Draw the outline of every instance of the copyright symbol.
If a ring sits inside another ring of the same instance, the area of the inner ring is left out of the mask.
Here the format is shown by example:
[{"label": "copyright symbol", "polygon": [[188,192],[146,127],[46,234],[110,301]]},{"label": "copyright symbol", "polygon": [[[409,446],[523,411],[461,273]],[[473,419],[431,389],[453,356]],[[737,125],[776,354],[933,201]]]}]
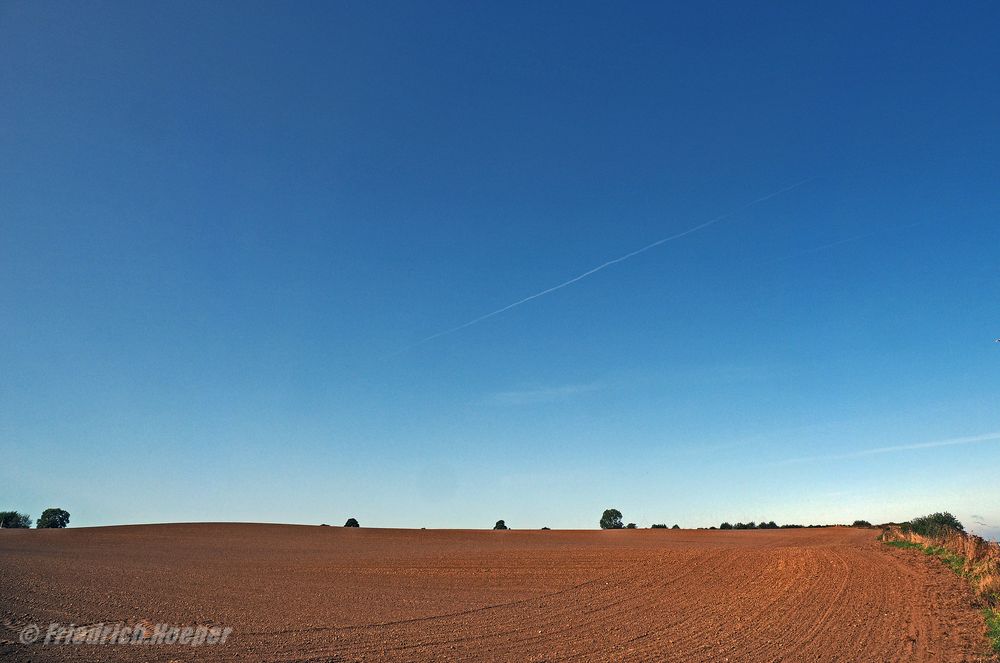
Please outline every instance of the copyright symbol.
[{"label": "copyright symbol", "polygon": [[38,626],[34,624],[29,624],[20,631],[19,639],[22,644],[27,645],[34,643],[39,638],[40,630]]}]

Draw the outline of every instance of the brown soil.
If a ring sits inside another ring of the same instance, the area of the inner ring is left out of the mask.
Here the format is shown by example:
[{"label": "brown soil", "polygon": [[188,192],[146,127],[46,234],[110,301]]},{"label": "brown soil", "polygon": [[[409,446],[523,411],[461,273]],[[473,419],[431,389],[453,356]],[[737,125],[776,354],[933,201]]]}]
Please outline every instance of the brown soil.
[{"label": "brown soil", "polygon": [[[968,586],[935,559],[875,542],[876,530],[841,528],[764,531],[631,530],[613,531],[485,531],[360,529],[250,524],[184,524],[56,530],[0,530],[0,659],[42,661],[78,660],[401,661],[459,660],[532,661],[978,661],[986,658],[985,628]],[[19,645],[17,636],[26,624],[118,622],[232,626],[233,631],[225,645],[193,647],[158,645]]]}]

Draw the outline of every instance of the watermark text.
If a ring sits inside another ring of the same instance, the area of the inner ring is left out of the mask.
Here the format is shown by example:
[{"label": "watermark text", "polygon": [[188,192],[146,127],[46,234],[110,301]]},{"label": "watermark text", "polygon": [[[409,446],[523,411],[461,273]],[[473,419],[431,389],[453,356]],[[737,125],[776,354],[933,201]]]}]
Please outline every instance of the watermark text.
[{"label": "watermark text", "polygon": [[233,630],[231,627],[199,625],[193,626],[141,623],[132,624],[118,622],[83,625],[52,623],[45,627],[35,624],[29,624],[20,630],[19,639],[22,644],[67,645],[85,646],[90,645],[177,645],[193,647],[223,645]]}]

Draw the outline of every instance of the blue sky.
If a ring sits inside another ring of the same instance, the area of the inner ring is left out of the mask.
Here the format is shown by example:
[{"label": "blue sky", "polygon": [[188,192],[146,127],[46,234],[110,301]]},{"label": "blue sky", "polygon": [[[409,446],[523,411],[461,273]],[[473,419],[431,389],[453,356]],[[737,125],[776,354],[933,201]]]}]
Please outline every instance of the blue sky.
[{"label": "blue sky", "polygon": [[[200,520],[340,523],[351,515],[370,526],[487,527],[500,517],[514,527],[594,527],[604,507],[618,507],[628,521],[698,526],[761,518],[798,522],[902,519],[944,508],[987,536],[1000,534],[1000,277],[1000,96],[997,4],[843,3],[825,8],[727,3],[534,3],[60,4],[9,2],[0,7],[0,448],[0,508],[66,507],[77,525]],[[731,216],[473,325],[420,342],[555,286],[618,257],[726,214]]]}]

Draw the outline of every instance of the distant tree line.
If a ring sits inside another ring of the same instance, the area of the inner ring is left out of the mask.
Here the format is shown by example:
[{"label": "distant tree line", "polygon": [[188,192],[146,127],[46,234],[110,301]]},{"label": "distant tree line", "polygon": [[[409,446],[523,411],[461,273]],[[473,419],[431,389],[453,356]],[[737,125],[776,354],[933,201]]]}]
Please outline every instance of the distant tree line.
[{"label": "distant tree line", "polygon": [[723,530],[741,530],[764,529],[778,529],[782,527],[802,527],[797,525],[789,525],[779,526],[773,521],[762,522],[758,524],[754,521],[751,521],[747,523],[739,522],[732,524],[728,522],[722,522],[718,529]]},{"label": "distant tree line", "polygon": [[[745,523],[740,522],[733,524],[724,521],[717,529],[722,530],[742,530],[765,529],[813,528],[824,527],[829,527],[832,525],[817,525],[785,524],[779,525],[772,521],[756,523],[752,521]],[[872,527],[871,523],[865,520],[855,520],[852,525],[854,527]],[[708,529],[716,529],[714,525]]]},{"label": "distant tree line", "polygon": [[[905,531],[911,531],[926,536],[935,536],[949,530],[964,531],[963,525],[949,512],[940,512],[917,518],[904,523],[896,523]],[[829,527],[834,525],[825,525],[777,524],[774,520],[766,521],[735,522],[722,522],[719,526],[699,527],[700,530],[761,530]],[[600,529],[638,529],[637,523],[632,522],[625,524],[621,510],[610,508],[603,511],[599,521]],[[69,513],[61,509],[47,509],[39,519],[36,528],[65,527],[69,521]],[[26,528],[31,526],[31,520],[27,515],[12,511],[0,512],[0,528]],[[858,528],[870,528],[874,526],[868,521],[863,519],[853,520],[851,526]],[[650,529],[681,529],[676,523],[669,527],[664,523],[651,524]],[[510,529],[502,518],[494,523],[493,530],[506,530]],[[358,520],[352,517],[347,520],[344,527],[353,528],[360,527]],[[547,525],[540,530],[551,530]]]},{"label": "distant tree line", "polygon": [[[58,508],[51,508],[44,510],[35,525],[36,529],[64,528],[69,524],[70,514],[65,510]],[[29,515],[15,511],[0,511],[0,528],[9,529],[26,529],[31,527],[33,521]]]},{"label": "distant tree line", "polygon": [[[927,536],[934,536],[950,529],[964,531],[962,524],[951,514],[946,511],[916,518],[911,521],[899,524],[904,531],[910,531]],[[735,522],[723,522],[717,527],[699,527],[700,530],[761,530],[830,527],[833,525],[777,524],[774,520],[766,521]],[[599,523],[601,529],[638,529],[637,524],[633,522],[625,523],[621,510],[610,508],[603,511]],[[40,518],[36,526],[40,528],[51,527],[65,527],[69,520],[69,514],[61,509],[47,509]],[[27,515],[12,511],[0,512],[0,526],[7,528],[31,526],[31,520]],[[655,523],[650,526],[651,529],[681,529],[678,524]],[[863,519],[853,520],[851,527],[870,528],[874,526],[868,521]],[[506,530],[511,529],[502,518],[494,523],[493,530]],[[354,528],[361,527],[356,518],[349,518],[344,527]],[[540,530],[551,530],[547,525]]]}]

